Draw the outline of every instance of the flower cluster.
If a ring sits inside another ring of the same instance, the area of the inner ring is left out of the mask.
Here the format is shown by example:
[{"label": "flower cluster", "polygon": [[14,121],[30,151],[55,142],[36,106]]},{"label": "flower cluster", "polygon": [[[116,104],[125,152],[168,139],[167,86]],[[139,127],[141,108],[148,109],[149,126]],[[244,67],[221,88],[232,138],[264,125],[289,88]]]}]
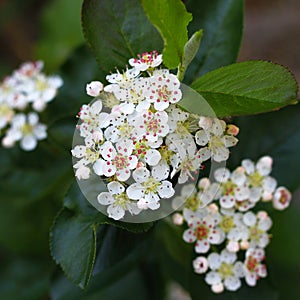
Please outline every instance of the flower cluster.
[{"label": "flower cluster", "polygon": [[144,53],[135,58],[130,59],[129,63],[132,68],[105,76],[109,84],[105,86],[99,81],[94,81],[88,84],[86,89],[88,94],[96,99],[89,105],[83,105],[78,115],[80,120],[77,126],[83,144],[76,144],[72,150],[72,154],[75,159],[74,167],[77,180],[88,180],[93,173],[107,181],[107,191],[99,193],[97,200],[102,205],[107,205],[107,212],[110,217],[118,220],[124,217],[127,211],[133,215],[138,214],[144,210],[155,210],[160,207],[161,199],[170,199],[175,195],[175,184],[184,184],[191,180],[196,181],[200,169],[203,162],[209,159],[219,162],[224,161],[228,158],[229,152],[228,148],[234,146],[238,140],[234,137],[238,132],[238,128],[216,118],[196,116],[181,109],[178,105],[183,96],[178,78],[167,70],[161,67],[163,57],[155,51],[148,53]]},{"label": "flower cluster", "polygon": [[5,77],[0,86],[0,137],[5,131],[5,135],[2,140],[2,145],[8,148],[13,146],[18,141],[20,141],[20,145],[23,150],[30,151],[36,147],[37,141],[47,138],[46,125],[39,122],[39,117],[38,113],[43,111],[46,107],[48,102],[52,101],[56,94],[58,89],[62,84],[62,79],[58,76],[47,76],[41,72],[44,64],[40,61],[35,62],[28,62],[21,65],[19,69],[15,70],[11,76]]},{"label": "flower cluster", "polygon": [[268,232],[272,225],[272,220],[266,211],[260,210],[256,212],[251,210],[260,202],[272,202],[274,208],[281,211],[290,205],[291,194],[284,186],[277,187],[277,182],[270,174],[272,167],[272,157],[264,156],[255,164],[248,159],[243,160],[241,165],[232,172],[225,168],[216,169],[214,173],[214,183],[207,178],[202,178],[192,194],[187,192],[194,188],[185,186],[180,196],[174,199],[174,203],[182,200],[177,198],[188,198],[181,213],[176,213],[173,218],[174,223],[180,225],[185,221],[188,226],[183,235],[184,242],[195,244],[195,253],[202,254],[193,261],[194,272],[205,275],[205,282],[210,285],[213,292],[219,293],[226,289],[230,291],[235,291],[241,287],[241,281],[243,277],[249,286],[255,286],[258,279],[267,275],[266,267],[263,262],[265,258],[265,247],[270,243],[270,236]]}]

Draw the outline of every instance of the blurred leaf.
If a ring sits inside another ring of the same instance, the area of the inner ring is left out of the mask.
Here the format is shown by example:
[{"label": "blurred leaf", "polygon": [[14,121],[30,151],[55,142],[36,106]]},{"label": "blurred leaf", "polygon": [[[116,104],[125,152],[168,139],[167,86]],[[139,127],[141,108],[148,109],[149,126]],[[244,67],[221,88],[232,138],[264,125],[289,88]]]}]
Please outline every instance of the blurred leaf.
[{"label": "blurred leaf", "polygon": [[164,41],[163,62],[170,70],[178,67],[178,66],[183,60],[184,47],[188,40],[187,26],[192,19],[192,14],[187,12],[184,4],[179,0],[151,0],[153,1],[142,0],[144,10],[150,21],[157,29],[160,33]]},{"label": "blurred leaf", "polygon": [[156,236],[164,246],[164,247],[170,256],[181,265],[186,266],[191,263],[192,247],[188,244],[184,242],[182,238],[183,232],[183,227],[174,225],[170,220],[160,220],[155,228]]},{"label": "blurred leaf", "polygon": [[[50,102],[46,110],[43,115],[46,120],[46,122],[52,126],[49,130],[56,130],[55,134],[58,134],[58,130],[62,122],[64,122],[64,126],[68,125],[68,119],[70,124],[73,125],[75,130],[76,116],[79,111],[82,104],[88,103],[93,99],[86,95],[85,85],[92,80],[104,80],[105,76],[99,69],[97,64],[89,49],[85,46],[81,46],[75,50],[69,58],[64,64],[58,74],[63,78],[64,82],[63,86],[59,90],[58,94],[54,100]],[[52,124],[57,121],[58,121],[58,124]],[[62,128],[63,132],[64,128]],[[70,149],[71,145],[69,145]]]},{"label": "blurred leaf", "polygon": [[198,77],[210,71],[235,62],[239,51],[243,29],[243,12],[244,0],[223,0],[205,1],[189,0],[186,5],[188,11],[192,12],[193,16],[193,20],[189,25],[189,30],[190,36],[201,27],[204,31],[201,46],[195,58],[186,73],[185,82],[190,83]]},{"label": "blurred leaf", "polygon": [[128,269],[128,273],[127,271],[122,278],[115,278],[110,285],[103,287],[101,285],[101,281],[98,282],[99,286],[94,290],[89,289],[82,291],[77,288],[69,283],[66,278],[61,277],[54,282],[51,289],[51,300],[96,300],[101,299],[106,300],[123,300],[125,296],[127,300],[128,299],[136,299],[137,296],[139,300],[149,300],[148,292],[142,279],[142,272],[138,269]]},{"label": "blurred leaf", "polygon": [[[207,100],[218,117],[226,117],[234,115],[254,114],[268,111],[280,108],[289,104],[295,103],[298,89],[297,83],[291,73],[286,69],[279,65],[264,61],[250,61],[230,65],[210,72],[204,75],[195,81],[192,86],[198,93]],[[193,113],[201,113],[201,106],[196,106]],[[187,98],[181,100],[180,105],[185,107],[185,101],[189,101]]]},{"label": "blurred leaf", "polygon": [[68,57],[77,46],[83,43],[83,37],[81,29],[80,16],[81,0],[51,0],[44,9],[41,18],[41,23],[40,38],[35,47],[35,55],[37,58],[45,61],[45,69],[52,72],[57,69]]},{"label": "blurred leaf", "polygon": [[19,258],[14,256],[11,258],[5,257],[5,262],[1,262],[0,283],[0,299],[11,300],[36,300],[45,299],[48,293],[49,275],[49,268],[48,264],[43,261],[30,258],[26,257]]},{"label": "blurred leaf", "polygon": [[119,0],[115,1],[105,0],[84,0],[82,8],[82,24],[85,38],[91,47],[98,62],[100,69],[107,75],[115,66],[124,70],[129,58],[134,57],[139,53],[155,50],[161,51],[162,47],[162,41],[158,33],[148,20],[142,8],[140,0]]}]

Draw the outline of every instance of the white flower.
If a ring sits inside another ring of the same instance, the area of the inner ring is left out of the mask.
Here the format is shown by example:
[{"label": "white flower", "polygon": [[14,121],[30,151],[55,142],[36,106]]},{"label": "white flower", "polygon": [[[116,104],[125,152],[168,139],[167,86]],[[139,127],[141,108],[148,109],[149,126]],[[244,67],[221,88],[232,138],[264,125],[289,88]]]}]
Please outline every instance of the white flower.
[{"label": "white flower", "polygon": [[201,274],[205,273],[208,269],[208,262],[205,256],[200,256],[193,260],[193,265],[195,273]]},{"label": "white flower", "polygon": [[87,166],[96,162],[98,159],[100,155],[98,144],[98,140],[96,140],[91,137],[87,137],[85,140],[85,145],[76,145],[71,151],[72,155],[75,157],[80,159],[73,166],[76,170],[75,176],[79,179],[88,179],[90,176],[90,170]]},{"label": "white flower", "polygon": [[144,95],[145,95],[146,99],[149,103],[154,103],[154,108],[159,111],[162,111],[169,107],[170,103],[177,103],[181,99],[182,95],[180,88],[180,82],[176,76],[165,72],[166,73],[161,73],[151,76],[149,80],[149,86],[147,90]]},{"label": "white flower", "polygon": [[249,243],[249,247],[252,248],[258,247],[263,248],[265,248],[268,244],[270,240],[269,234],[266,232],[271,228],[272,224],[272,221],[266,212],[259,212],[255,215],[254,213],[249,211],[243,216],[243,220],[244,224],[248,227],[249,233],[248,241]]},{"label": "white flower", "polygon": [[250,196],[248,187],[246,184],[247,176],[246,178],[245,172],[243,168],[237,168],[232,174],[228,169],[224,168],[218,168],[214,173],[215,180],[220,183],[220,188],[219,193],[216,194],[216,198],[219,198],[220,206],[225,209],[230,209],[234,207],[239,202],[249,199]]},{"label": "white flower", "polygon": [[255,286],[258,279],[262,277],[264,277],[263,278],[267,276],[266,266],[260,263],[264,260],[265,256],[264,250],[259,248],[251,248],[246,251],[246,259],[244,263],[244,270],[246,283],[250,286]]},{"label": "white flower", "polygon": [[238,290],[241,286],[241,282],[240,278],[244,277],[243,264],[238,261],[236,262],[237,257],[235,253],[228,252],[227,250],[223,250],[220,254],[215,253],[211,253],[208,257],[208,263],[209,267],[212,271],[206,274],[205,280],[211,287],[213,292],[222,292],[224,286],[228,291],[234,291]]},{"label": "white flower", "polygon": [[46,128],[44,124],[39,123],[39,119],[37,113],[30,113],[26,116],[25,114],[18,114],[14,116],[11,122],[11,127],[6,131],[5,141],[2,146],[10,145],[12,146],[16,141],[20,141],[20,145],[22,149],[26,151],[30,151],[35,149],[37,145],[37,141],[45,139],[47,137]]},{"label": "white flower", "polygon": [[91,171],[90,168],[89,168],[84,165],[82,165],[78,167],[75,172],[75,176],[79,179],[78,180],[84,179],[88,179],[90,176]]},{"label": "white flower", "polygon": [[89,96],[95,97],[99,96],[101,91],[103,91],[103,84],[99,81],[94,81],[90,82],[90,83],[86,85],[86,91]]},{"label": "white flower", "polygon": [[190,224],[189,222],[189,228],[184,231],[183,238],[187,243],[194,243],[196,240],[195,249],[196,253],[207,253],[210,248],[210,244],[218,244],[220,241],[220,229],[216,228],[214,220],[209,215],[201,218],[194,218]]},{"label": "white flower", "polygon": [[263,156],[265,157],[260,158],[256,164],[256,166],[251,160],[247,159],[242,161],[242,165],[246,172],[248,178],[248,182],[250,190],[250,194],[252,202],[256,202],[262,199],[266,201],[272,200],[272,194],[275,190],[277,183],[275,179],[269,176],[272,169],[272,162],[273,162],[272,158],[268,156]]},{"label": "white flower", "polygon": [[190,178],[195,181],[195,177],[199,172],[200,167],[203,160],[202,159],[200,150],[198,151],[194,142],[191,142],[186,148],[186,153],[183,154],[185,155],[180,155],[180,153],[177,153],[171,157],[171,164],[173,168],[173,170],[171,174],[171,179],[177,172],[181,172],[178,179],[178,183],[181,184],[185,183]]},{"label": "white flower", "polygon": [[101,128],[107,127],[109,124],[110,119],[109,118],[109,114],[104,112],[101,112],[102,108],[102,100],[98,100],[96,101],[90,105],[83,105],[78,115],[82,123],[78,125],[78,126],[80,130],[80,135],[83,137],[87,137],[91,136],[94,132],[99,132],[99,134],[103,135],[102,129]]},{"label": "white flower", "polygon": [[137,113],[128,120],[128,123],[133,126],[134,126],[135,130],[135,134],[138,139],[146,138],[150,142],[155,142],[161,137],[165,137],[169,132],[168,120],[168,116],[166,112],[158,111],[154,113],[150,111],[142,111],[144,112]]},{"label": "white flower", "polygon": [[158,66],[162,63],[162,55],[160,54],[158,54],[158,52],[154,50],[149,53],[147,52],[140,54],[137,55],[138,58],[133,58],[129,59],[129,64],[133,67],[141,71],[145,71],[150,68],[154,68]]},{"label": "white flower", "polygon": [[229,152],[228,148],[236,145],[238,141],[235,137],[226,133],[226,123],[222,120],[215,118],[208,118],[202,117],[199,121],[199,127],[203,129],[197,131],[195,136],[197,144],[201,146],[206,146],[204,149],[209,152],[211,157],[216,161],[219,162],[227,160],[229,156]]},{"label": "white flower", "polygon": [[273,207],[278,210],[282,210],[286,209],[289,205],[292,197],[290,192],[284,187],[279,187],[275,190],[274,195],[272,200],[273,204]]},{"label": "white flower", "polygon": [[154,167],[153,166],[151,173],[147,168],[143,167],[137,168],[133,173],[133,177],[136,182],[130,185],[127,189],[127,194],[129,198],[135,200],[139,200],[137,204],[139,208],[146,209],[158,209],[160,205],[159,201],[162,198],[171,198],[175,192],[172,186],[172,183],[166,180],[169,174],[169,166],[163,163],[161,163]]},{"label": "white flower", "polygon": [[41,73],[35,76],[32,83],[32,91],[28,92],[27,99],[28,102],[32,102],[33,104],[32,105],[35,110],[39,112],[44,110],[46,107],[47,103],[53,100],[57,93],[58,88],[62,87],[63,82],[60,76],[51,76],[47,77],[47,76]]},{"label": "white flower", "polygon": [[126,194],[124,186],[120,183],[116,181],[108,183],[107,187],[110,192],[103,192],[98,195],[97,199],[100,204],[104,205],[108,205],[107,211],[110,218],[118,220],[124,217],[126,211],[129,211],[133,215],[139,214],[141,210],[137,206],[136,201],[131,201]]},{"label": "white flower", "polygon": [[133,147],[133,143],[130,139],[117,144],[114,146],[111,142],[107,141],[100,147],[100,151],[102,158],[98,159],[93,166],[95,173],[100,176],[103,175],[107,177],[111,177],[116,174],[117,179],[121,181],[125,181],[129,178],[131,174],[131,170],[136,168],[138,161],[137,157],[134,155],[132,155]]}]

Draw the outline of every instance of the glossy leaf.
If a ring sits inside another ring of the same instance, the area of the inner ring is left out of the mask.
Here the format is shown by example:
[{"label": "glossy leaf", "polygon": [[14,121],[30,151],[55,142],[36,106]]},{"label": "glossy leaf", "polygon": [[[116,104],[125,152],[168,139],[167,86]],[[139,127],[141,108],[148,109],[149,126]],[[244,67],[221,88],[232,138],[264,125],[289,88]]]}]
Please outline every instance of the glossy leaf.
[{"label": "glossy leaf", "polygon": [[157,31],[149,21],[146,16],[141,5],[141,1],[135,0],[119,0],[115,1],[105,0],[84,0],[82,8],[82,24],[85,38],[91,47],[98,62],[100,69],[107,74],[116,67],[124,70],[129,58],[134,57],[139,53],[155,50],[161,51],[162,47],[162,41]]},{"label": "glossy leaf", "polygon": [[84,221],[73,212],[67,209],[63,209],[56,218],[53,229],[51,233],[51,253],[56,262],[60,264],[65,273],[74,283],[79,285],[81,288],[85,288],[89,281],[93,268],[96,252],[96,226]]},{"label": "glossy leaf", "polygon": [[184,4],[179,0],[151,0],[153,1],[142,0],[144,10],[149,19],[155,26],[163,38],[164,42],[163,61],[166,66],[170,69],[176,68],[183,60],[184,47],[188,40],[187,26],[192,19],[192,15],[186,11]]},{"label": "glossy leaf", "polygon": [[[210,72],[204,75],[198,79],[192,84],[192,88],[196,90],[210,105],[218,117],[226,117],[236,115],[254,114],[274,110],[296,102],[298,87],[293,75],[286,69],[279,65],[264,61],[250,61],[230,65]],[[195,106],[194,113],[200,113],[201,106]],[[179,104],[185,108],[185,102],[189,99],[184,99]]]},{"label": "glossy leaf", "polygon": [[235,62],[238,55],[239,50],[242,37],[243,27],[243,16],[244,0],[220,0],[208,1],[188,0],[186,5],[188,11],[192,12],[193,16],[193,20],[189,26],[189,30],[190,36],[201,27],[204,31],[201,46],[195,58],[187,71],[184,82],[190,83],[200,76],[210,71]]}]

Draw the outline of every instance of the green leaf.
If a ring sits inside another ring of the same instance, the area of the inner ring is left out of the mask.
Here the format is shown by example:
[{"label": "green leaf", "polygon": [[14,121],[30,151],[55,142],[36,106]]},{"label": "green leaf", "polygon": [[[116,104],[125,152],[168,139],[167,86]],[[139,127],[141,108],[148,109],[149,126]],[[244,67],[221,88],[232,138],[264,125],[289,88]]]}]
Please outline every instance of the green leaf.
[{"label": "green leaf", "polygon": [[136,0],[119,0],[115,1],[105,0],[84,0],[82,8],[82,24],[85,38],[91,47],[98,62],[100,68],[105,74],[112,70],[115,66],[124,70],[129,58],[134,57],[139,53],[155,50],[161,51],[162,47],[162,41],[158,33],[148,20],[144,12],[140,1]]},{"label": "green leaf", "polygon": [[95,259],[96,251],[96,226],[84,221],[78,216],[68,209],[64,208],[59,214],[56,219],[51,234],[51,252],[53,257],[58,264],[60,264],[66,275],[76,284],[83,288],[87,287],[92,271]]},{"label": "green leaf", "polygon": [[[75,182],[70,189],[64,200],[64,206],[55,220],[51,231],[50,238],[51,252],[54,259],[62,268],[70,280],[82,288],[86,287],[91,276],[95,261],[96,253],[96,229],[101,225],[97,235],[99,246],[105,258],[101,261],[102,267],[112,260],[117,260],[112,256],[117,254],[111,249],[108,251],[104,250],[112,243],[114,249],[122,249],[122,245],[127,245],[129,238],[123,240],[115,237],[117,233],[124,229],[128,235],[134,235],[126,231],[131,231],[135,233],[143,232],[148,230],[152,227],[153,223],[138,224],[119,222],[108,218],[93,207],[85,198],[81,192],[76,182]],[[120,251],[117,256],[123,255],[125,251]],[[115,226],[113,227],[105,227],[105,224]],[[137,237],[138,242],[141,239]]]},{"label": "green leaf", "polygon": [[183,60],[184,47],[188,40],[187,26],[192,19],[192,14],[188,13],[182,1],[178,0],[151,0],[153,1],[142,0],[144,9],[151,23],[157,28],[164,40],[163,63],[170,69],[175,69]]},{"label": "green leaf", "polygon": [[239,50],[242,37],[243,27],[243,18],[244,0],[221,0],[207,1],[189,0],[186,5],[188,10],[193,14],[193,20],[189,25],[189,32],[192,33],[201,28],[205,31],[201,42],[201,46],[193,62],[188,69],[185,78],[185,83],[190,83],[198,77],[210,71],[235,62],[238,55]]},{"label": "green leaf", "polygon": [[41,37],[38,41],[35,47],[35,56],[45,61],[45,66],[48,71],[52,71],[55,70],[64,62],[74,49],[84,41],[81,29],[80,18],[80,9],[82,0],[53,0],[43,9],[41,20],[41,29],[40,33]]},{"label": "green leaf", "polygon": [[182,81],[183,78],[187,68],[194,58],[200,46],[201,39],[203,34],[203,30],[198,30],[200,31],[195,32],[185,45],[184,48],[183,60],[178,69],[178,75],[177,75],[179,80]]},{"label": "green leaf", "polygon": [[[226,117],[236,115],[254,114],[274,110],[296,102],[298,87],[293,75],[285,68],[279,65],[264,61],[249,61],[226,66],[210,72],[204,75],[195,81],[192,86],[199,94],[207,100],[218,117]],[[201,112],[201,106],[195,106],[193,112],[197,113]],[[184,99],[179,104],[185,108],[185,102],[189,100]]]}]

